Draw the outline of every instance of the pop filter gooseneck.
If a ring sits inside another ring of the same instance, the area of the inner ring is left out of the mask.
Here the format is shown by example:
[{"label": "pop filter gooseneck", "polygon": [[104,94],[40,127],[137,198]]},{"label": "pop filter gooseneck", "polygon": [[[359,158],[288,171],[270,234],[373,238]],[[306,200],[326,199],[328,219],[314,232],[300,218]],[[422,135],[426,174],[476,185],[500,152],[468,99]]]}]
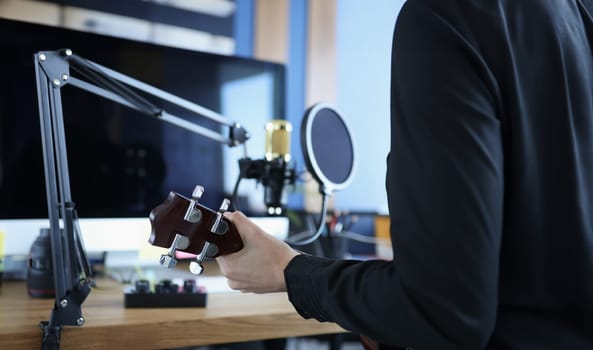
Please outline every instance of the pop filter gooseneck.
[{"label": "pop filter gooseneck", "polygon": [[287,241],[290,245],[300,246],[309,244],[316,240],[323,232],[325,217],[327,213],[328,199],[334,191],[344,189],[352,182],[356,160],[355,150],[349,126],[335,107],[325,103],[317,103],[306,110],[301,125],[301,145],[306,165],[313,177],[319,184],[319,191],[323,197],[321,213],[316,232],[309,237],[302,240]]}]

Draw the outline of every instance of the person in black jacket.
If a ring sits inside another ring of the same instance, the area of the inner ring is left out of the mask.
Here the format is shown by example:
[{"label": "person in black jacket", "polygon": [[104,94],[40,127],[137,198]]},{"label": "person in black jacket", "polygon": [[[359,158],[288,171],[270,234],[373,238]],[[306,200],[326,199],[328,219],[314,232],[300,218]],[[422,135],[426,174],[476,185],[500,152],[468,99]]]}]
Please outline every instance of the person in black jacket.
[{"label": "person in black jacket", "polygon": [[398,16],[392,50],[391,123],[391,148],[386,179],[394,254],[394,261],[363,261],[333,260],[301,254],[264,233],[238,212],[228,214],[245,240],[244,250],[217,260],[232,288],[255,293],[287,290],[291,302],[303,317],[336,322],[347,330],[370,337],[381,343],[419,349],[593,349],[593,4],[584,0],[408,0]]}]

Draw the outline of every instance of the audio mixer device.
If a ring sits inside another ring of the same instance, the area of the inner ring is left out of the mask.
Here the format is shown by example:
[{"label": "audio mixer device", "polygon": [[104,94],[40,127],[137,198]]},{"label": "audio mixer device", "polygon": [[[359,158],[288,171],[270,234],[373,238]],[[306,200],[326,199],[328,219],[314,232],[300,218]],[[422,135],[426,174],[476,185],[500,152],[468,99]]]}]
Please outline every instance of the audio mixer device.
[{"label": "audio mixer device", "polygon": [[207,294],[204,288],[198,286],[195,279],[184,279],[183,285],[179,285],[168,279],[161,280],[152,288],[149,281],[145,279],[135,281],[134,285],[124,291],[124,304],[126,308],[139,308],[184,307],[205,307],[207,300]]}]

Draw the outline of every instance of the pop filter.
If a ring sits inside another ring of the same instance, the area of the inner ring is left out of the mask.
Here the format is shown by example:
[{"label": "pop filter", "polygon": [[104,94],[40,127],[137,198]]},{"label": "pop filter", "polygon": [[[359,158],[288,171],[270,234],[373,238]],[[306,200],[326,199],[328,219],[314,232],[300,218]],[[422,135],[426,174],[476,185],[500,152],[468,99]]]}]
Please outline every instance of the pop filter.
[{"label": "pop filter", "polygon": [[301,145],[307,167],[315,179],[320,185],[320,193],[329,195],[334,191],[340,190],[346,187],[352,182],[356,160],[354,144],[348,125],[336,108],[326,103],[318,103],[307,109],[301,124]]},{"label": "pop filter", "polygon": [[295,239],[302,234],[295,235],[292,240],[287,241],[290,245],[301,246],[311,243],[321,236],[325,226],[325,217],[327,213],[327,205],[329,196],[335,191],[345,188],[352,182],[356,160],[354,144],[348,125],[336,108],[326,103],[318,103],[307,109],[304,115],[301,125],[301,145],[306,165],[311,174],[319,184],[319,190],[323,197],[321,213],[315,233],[303,232],[309,236],[302,240]]}]

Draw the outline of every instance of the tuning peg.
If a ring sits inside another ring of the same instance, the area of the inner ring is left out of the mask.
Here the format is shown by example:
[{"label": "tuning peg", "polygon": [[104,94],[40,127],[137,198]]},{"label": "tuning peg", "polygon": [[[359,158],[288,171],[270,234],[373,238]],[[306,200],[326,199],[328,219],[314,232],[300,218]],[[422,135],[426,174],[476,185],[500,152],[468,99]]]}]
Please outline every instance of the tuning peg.
[{"label": "tuning peg", "polygon": [[210,257],[215,256],[218,252],[218,247],[216,244],[206,241],[200,253],[196,256],[195,261],[191,261],[189,268],[192,273],[198,275],[202,273],[204,269],[202,264],[206,257]]},{"label": "tuning peg", "polygon": [[228,225],[222,220],[223,218],[223,214],[227,211],[230,204],[230,200],[226,198],[222,200],[222,202],[218,211],[216,214],[216,218],[211,228],[211,232],[217,234],[221,235],[226,233],[228,229]]},{"label": "tuning peg", "polygon": [[203,265],[200,262],[192,261],[189,266],[189,268],[190,272],[196,275],[200,275],[203,273],[204,269]]},{"label": "tuning peg", "polygon": [[[210,242],[206,241],[205,242],[200,253],[196,256],[195,261],[191,261],[189,268],[192,273],[197,275],[202,274],[204,268],[202,264],[204,260],[207,256],[215,256],[218,252],[218,247],[214,244]],[[223,220],[223,216],[224,212],[228,210],[231,201],[225,198],[222,202],[219,209],[216,214],[216,218],[211,228],[211,232],[215,234],[221,235],[226,233],[228,229],[227,223]]]},{"label": "tuning peg", "polygon": [[192,198],[196,200],[199,200],[204,192],[205,191],[203,186],[199,185],[196,185],[192,193]]},{"label": "tuning peg", "polygon": [[174,256],[177,249],[186,249],[189,245],[189,239],[185,236],[178,234],[176,234],[171,246],[166,254],[161,255],[160,262],[161,266],[169,268],[176,266],[177,262]]},{"label": "tuning peg", "polygon": [[198,275],[202,274],[204,268],[202,264],[204,259],[205,259],[208,249],[211,243],[207,241],[205,241],[204,245],[200,253],[196,256],[195,260],[190,263],[189,269],[191,273]]},{"label": "tuning peg", "polygon": [[189,222],[196,223],[200,221],[202,217],[202,213],[196,206],[196,205],[204,192],[204,186],[196,185],[192,193],[192,197],[189,202],[189,204],[184,216],[184,220]]}]

